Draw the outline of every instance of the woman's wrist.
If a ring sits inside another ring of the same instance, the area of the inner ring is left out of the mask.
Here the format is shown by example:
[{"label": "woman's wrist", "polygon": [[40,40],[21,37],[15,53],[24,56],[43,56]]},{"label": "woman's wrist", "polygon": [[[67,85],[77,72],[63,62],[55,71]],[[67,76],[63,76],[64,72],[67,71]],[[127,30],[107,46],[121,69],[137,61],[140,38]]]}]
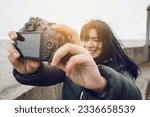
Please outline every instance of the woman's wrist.
[{"label": "woman's wrist", "polygon": [[107,80],[103,77],[101,76],[100,84],[97,84],[100,86],[96,89],[94,89],[92,90],[98,93],[103,94],[106,90],[107,84]]}]

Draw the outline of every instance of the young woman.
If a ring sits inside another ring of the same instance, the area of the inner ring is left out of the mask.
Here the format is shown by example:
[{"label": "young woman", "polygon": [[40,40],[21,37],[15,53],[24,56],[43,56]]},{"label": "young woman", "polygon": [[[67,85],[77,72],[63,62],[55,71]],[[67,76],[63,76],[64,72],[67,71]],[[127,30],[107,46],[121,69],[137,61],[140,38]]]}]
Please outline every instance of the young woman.
[{"label": "young woman", "polygon": [[[7,48],[9,53],[8,57],[10,61],[14,67],[13,73],[17,81],[23,84],[29,85],[40,86],[46,86],[53,85],[58,83],[63,82],[62,99],[76,99],[74,100],[82,99],[91,100],[95,99],[100,100],[128,100],[126,99],[133,100],[142,99],[141,94],[135,84],[135,80],[138,75],[138,68],[134,62],[126,55],[117,39],[116,38],[107,24],[102,21],[98,20],[92,20],[83,26],[80,37],[81,37],[81,45],[80,40],[76,32],[69,27],[65,25],[53,25],[52,29],[56,31],[61,31],[67,33],[75,44],[68,43],[58,49],[54,55],[52,61],[48,62],[48,66],[42,63],[36,61],[26,60],[21,60],[20,55],[13,45],[9,44]],[[66,63],[61,63],[61,59],[69,53],[73,55],[69,59]],[[13,32],[9,33],[9,35],[12,40],[17,40],[17,35]]]}]

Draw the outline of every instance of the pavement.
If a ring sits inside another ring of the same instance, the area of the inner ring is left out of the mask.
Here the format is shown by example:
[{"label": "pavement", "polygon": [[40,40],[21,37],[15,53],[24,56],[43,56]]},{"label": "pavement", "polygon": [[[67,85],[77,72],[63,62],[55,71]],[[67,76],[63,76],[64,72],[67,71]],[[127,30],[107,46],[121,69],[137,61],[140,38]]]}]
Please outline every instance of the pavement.
[{"label": "pavement", "polygon": [[146,90],[148,83],[150,80],[150,61],[148,62],[146,62],[139,65],[140,69],[141,69],[141,73],[138,78],[137,77],[136,83],[142,94],[143,101],[144,99],[145,101]]}]

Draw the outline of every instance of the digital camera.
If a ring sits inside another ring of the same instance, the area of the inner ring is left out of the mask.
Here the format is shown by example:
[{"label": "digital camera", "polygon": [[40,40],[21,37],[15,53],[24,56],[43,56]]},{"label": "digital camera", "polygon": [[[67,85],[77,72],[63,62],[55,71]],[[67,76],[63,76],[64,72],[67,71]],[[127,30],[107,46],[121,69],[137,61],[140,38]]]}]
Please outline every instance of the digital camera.
[{"label": "digital camera", "polygon": [[[57,49],[63,45],[68,42],[70,42],[69,38],[68,40],[68,35],[60,32],[57,32],[51,29],[51,25],[56,23],[51,23],[46,21],[42,19],[37,17],[38,18],[31,17],[27,23],[26,22],[22,29],[18,32],[17,31],[18,38],[15,42],[14,44],[16,48],[19,52],[21,56],[21,58],[26,59],[32,60],[47,61],[51,61],[53,56]],[[68,58],[68,56],[67,56],[62,60],[67,60]]]}]

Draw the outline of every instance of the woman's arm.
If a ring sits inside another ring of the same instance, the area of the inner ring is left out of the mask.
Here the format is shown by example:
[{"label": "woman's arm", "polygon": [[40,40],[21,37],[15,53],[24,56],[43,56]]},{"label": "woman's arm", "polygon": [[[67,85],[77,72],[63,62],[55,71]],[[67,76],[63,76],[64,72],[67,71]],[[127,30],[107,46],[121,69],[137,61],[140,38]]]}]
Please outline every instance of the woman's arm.
[{"label": "woman's arm", "polygon": [[56,68],[49,67],[45,64],[42,64],[38,69],[37,71],[31,74],[25,75],[21,74],[15,69],[13,70],[13,74],[15,78],[19,83],[27,85],[40,86],[46,86],[53,85],[58,83],[63,82],[63,81],[66,77],[65,73],[60,69]]},{"label": "woman's arm", "polygon": [[99,66],[99,71],[100,71],[102,76],[106,78],[107,82],[107,84],[105,92],[101,94],[93,91],[92,90],[84,89],[84,94],[83,98],[88,99],[95,99],[112,100],[141,100],[142,98],[141,94],[135,83],[133,79],[129,74],[127,71],[125,71],[121,73],[120,73],[116,71],[111,68],[104,65],[100,65],[102,66]]}]

